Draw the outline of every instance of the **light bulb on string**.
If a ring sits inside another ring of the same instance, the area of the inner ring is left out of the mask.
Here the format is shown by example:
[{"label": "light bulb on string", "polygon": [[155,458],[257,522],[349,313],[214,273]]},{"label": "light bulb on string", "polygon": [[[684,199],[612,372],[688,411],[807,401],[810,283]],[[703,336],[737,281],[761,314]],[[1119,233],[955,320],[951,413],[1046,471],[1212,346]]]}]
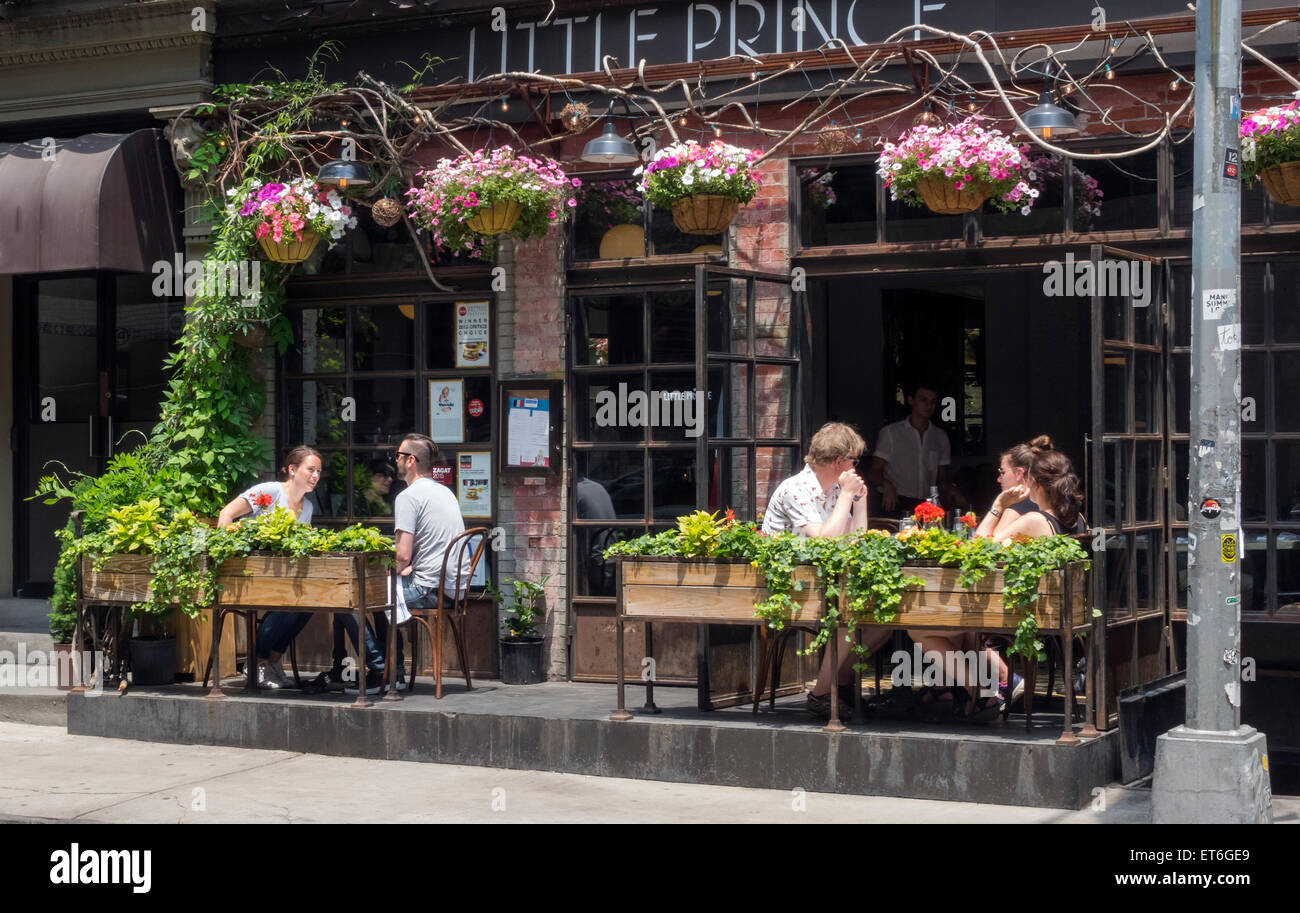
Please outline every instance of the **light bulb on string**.
[{"label": "light bulb on string", "polygon": [[1114,76],[1114,72],[1108,63],[1105,68],[1106,79],[1113,82]]},{"label": "light bulb on string", "polygon": [[758,79],[759,73],[756,71],[751,71],[750,76],[750,81],[755,81]]},{"label": "light bulb on string", "polygon": [[722,133],[720,126],[715,125],[713,128],[713,132],[716,137],[721,137]]},{"label": "light bulb on string", "polygon": [[502,111],[508,111],[508,103],[507,99],[503,98],[501,102],[500,107]]},{"label": "light bulb on string", "polygon": [[1179,85],[1183,80],[1180,74],[1176,79],[1171,82],[1170,87],[1170,91],[1176,91]]}]

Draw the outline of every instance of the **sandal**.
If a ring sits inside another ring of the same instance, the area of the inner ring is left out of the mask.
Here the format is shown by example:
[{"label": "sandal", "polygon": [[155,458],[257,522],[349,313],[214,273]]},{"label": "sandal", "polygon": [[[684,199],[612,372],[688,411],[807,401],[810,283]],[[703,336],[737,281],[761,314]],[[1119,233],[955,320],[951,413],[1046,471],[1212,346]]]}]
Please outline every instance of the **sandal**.
[{"label": "sandal", "polygon": [[935,687],[924,690],[916,703],[918,716],[923,722],[937,723],[948,722],[952,720],[955,713],[954,689],[950,687]]},{"label": "sandal", "polygon": [[997,694],[993,695],[974,698],[971,703],[967,716],[967,722],[980,724],[992,722],[1001,714],[1006,703],[1003,690],[999,690]]}]

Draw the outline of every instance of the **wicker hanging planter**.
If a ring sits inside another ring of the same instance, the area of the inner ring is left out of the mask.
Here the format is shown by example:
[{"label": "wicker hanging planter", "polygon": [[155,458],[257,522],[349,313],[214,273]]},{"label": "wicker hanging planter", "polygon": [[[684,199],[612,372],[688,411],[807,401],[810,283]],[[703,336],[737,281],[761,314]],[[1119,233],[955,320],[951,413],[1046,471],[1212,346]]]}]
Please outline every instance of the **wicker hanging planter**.
[{"label": "wicker hanging planter", "polygon": [[494,236],[510,231],[518,221],[522,213],[522,205],[513,199],[502,203],[481,209],[465,220],[465,224],[475,232],[483,236]]},{"label": "wicker hanging planter", "polygon": [[678,230],[686,234],[701,235],[715,235],[725,231],[735,216],[740,205],[736,198],[718,195],[701,194],[682,197],[672,204],[673,221]]},{"label": "wicker hanging planter", "polygon": [[302,230],[302,240],[298,240],[292,233],[285,233],[279,243],[275,242],[270,234],[258,239],[267,259],[273,262],[289,264],[305,261],[311,254],[321,239],[318,233],[308,230]]},{"label": "wicker hanging planter", "polygon": [[990,194],[988,188],[984,183],[976,182],[958,191],[953,182],[944,178],[923,175],[917,182],[917,190],[928,208],[935,213],[949,215],[970,212],[978,210]]},{"label": "wicker hanging planter", "polygon": [[1300,162],[1292,161],[1272,166],[1260,172],[1260,178],[1270,197],[1279,204],[1293,207],[1300,206]]}]

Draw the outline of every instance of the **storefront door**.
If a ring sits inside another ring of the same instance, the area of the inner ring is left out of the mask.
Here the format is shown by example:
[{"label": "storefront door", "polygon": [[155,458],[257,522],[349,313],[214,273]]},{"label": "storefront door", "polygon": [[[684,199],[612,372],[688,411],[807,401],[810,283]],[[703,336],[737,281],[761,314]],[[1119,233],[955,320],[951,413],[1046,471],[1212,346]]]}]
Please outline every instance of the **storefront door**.
[{"label": "storefront door", "polygon": [[1089,257],[1092,269],[1092,429],[1088,465],[1093,601],[1103,612],[1094,629],[1099,667],[1109,674],[1098,677],[1096,727],[1107,728],[1122,689],[1163,676],[1171,663],[1168,638],[1171,597],[1169,585],[1172,557],[1169,502],[1168,341],[1165,266],[1162,260],[1103,245],[1093,245]]},{"label": "storefront door", "polygon": [[67,501],[52,505],[26,500],[41,477],[55,471],[65,483],[75,482],[78,473],[99,474],[112,454],[139,446],[156,421],[165,383],[164,362],[183,326],[183,302],[153,296],[148,276],[98,273],[68,278],[33,278],[16,282],[16,313],[15,504],[16,529],[14,562],[16,589],[27,598],[49,596],[58,546],[54,533],[66,523],[70,508]]}]

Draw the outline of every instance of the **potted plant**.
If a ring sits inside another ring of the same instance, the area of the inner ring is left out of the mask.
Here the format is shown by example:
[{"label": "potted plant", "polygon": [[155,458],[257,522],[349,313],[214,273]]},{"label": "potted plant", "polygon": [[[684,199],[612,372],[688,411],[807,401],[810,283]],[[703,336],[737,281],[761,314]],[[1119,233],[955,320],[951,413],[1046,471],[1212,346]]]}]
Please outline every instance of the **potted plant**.
[{"label": "potted plant", "polygon": [[[59,659],[60,654],[67,654],[70,660],[73,649],[73,639],[76,620],[75,565],[69,562],[57,562],[54,572],[54,590],[50,601],[49,630],[54,643],[58,673],[57,687],[65,691],[75,683],[71,680],[72,664],[66,659]],[[82,674],[87,676],[91,670],[85,669]]]},{"label": "potted plant", "polygon": [[586,182],[578,195],[576,219],[594,233],[601,233],[598,256],[602,259],[611,259],[643,256],[645,252],[644,203],[637,189],[637,182],[633,179]]},{"label": "potted plant", "polygon": [[691,140],[673,144],[658,151],[651,162],[636,169],[635,174],[642,175],[639,188],[649,203],[660,208],[671,208],[676,227],[685,234],[713,235],[723,232],[733,219],[739,206],[753,199],[761,183],[761,176],[753,165],[761,154],[756,150],[735,147],[717,139],[704,146]]},{"label": "potted plant", "polygon": [[335,241],[340,239],[346,229],[355,228],[358,222],[351,209],[334,189],[322,189],[314,180],[299,178],[287,183],[269,182],[252,179],[229,191],[226,212],[236,228],[246,231],[258,242],[268,260],[280,263],[297,263],[307,259],[323,236]]},{"label": "potted plant", "polygon": [[1284,105],[1270,107],[1251,112],[1242,118],[1240,129],[1242,176],[1251,186],[1257,178],[1262,181],[1267,192],[1278,203],[1288,206],[1300,206],[1300,99]]},{"label": "potted plant", "polygon": [[515,154],[509,145],[488,152],[481,150],[453,159],[441,159],[434,169],[417,173],[418,185],[407,190],[407,209],[413,222],[431,232],[435,248],[466,254],[471,258],[481,258],[486,239],[505,234],[520,240],[543,236],[566,218],[568,210],[578,205],[572,191],[581,185],[580,179],[567,177],[556,161]]},{"label": "potted plant", "polygon": [[977,210],[986,200],[999,211],[1029,213],[1038,192],[1029,185],[1030,169],[1026,155],[999,130],[982,126],[983,117],[971,116],[956,124],[941,126],[918,125],[902,135],[896,143],[886,143],[876,167],[893,200],[901,200],[910,205],[927,207],[939,214],[956,214]]},{"label": "potted plant", "polygon": [[[509,612],[502,621],[501,652],[501,680],[507,684],[534,684],[546,680],[543,665],[543,638],[537,633],[545,615],[545,586],[552,575],[546,575],[536,582],[510,578],[503,581],[513,589]],[[498,606],[508,598],[489,584],[484,593]]]}]

